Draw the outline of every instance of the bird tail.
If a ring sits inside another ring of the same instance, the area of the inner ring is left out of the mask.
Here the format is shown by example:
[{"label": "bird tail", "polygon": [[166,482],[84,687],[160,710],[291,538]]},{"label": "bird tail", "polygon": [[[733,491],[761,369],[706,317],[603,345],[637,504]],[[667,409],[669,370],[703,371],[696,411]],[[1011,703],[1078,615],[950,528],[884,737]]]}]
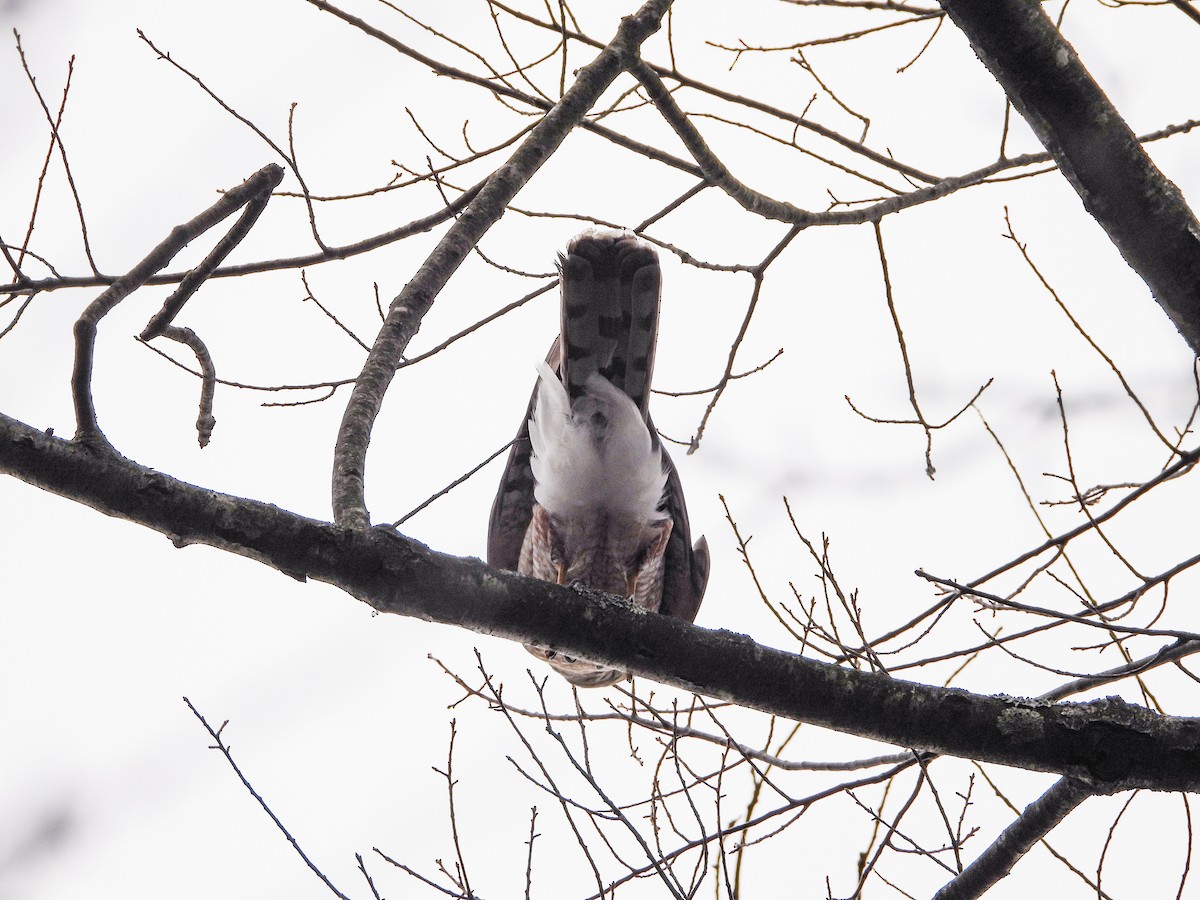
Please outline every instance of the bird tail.
[{"label": "bird tail", "polygon": [[561,325],[562,344],[561,375],[572,403],[587,393],[587,384],[593,372],[600,374],[632,399],[644,418],[647,412],[657,332],[661,275],[657,255],[651,246],[629,232],[587,231],[573,239],[560,259],[562,292]]}]

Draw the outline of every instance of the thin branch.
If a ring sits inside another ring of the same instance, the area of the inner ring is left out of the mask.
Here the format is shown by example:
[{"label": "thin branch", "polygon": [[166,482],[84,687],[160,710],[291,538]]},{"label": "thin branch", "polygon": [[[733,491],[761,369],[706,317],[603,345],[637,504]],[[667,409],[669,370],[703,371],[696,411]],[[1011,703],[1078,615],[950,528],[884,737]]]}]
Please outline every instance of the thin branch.
[{"label": "thin branch", "polygon": [[457,782],[453,774],[453,760],[455,739],[457,734],[456,719],[450,719],[450,734],[446,767],[445,771],[433,769],[445,778],[447,784],[448,806],[448,812],[451,829],[452,839],[457,859],[456,870],[458,874],[456,881],[466,897],[473,897],[459,834],[457,818],[455,807],[455,789]]},{"label": "thin branch", "polygon": [[[14,27],[13,32],[16,42],[17,50],[24,71],[44,113],[51,130],[51,146],[57,145],[67,181],[74,200],[81,229],[81,235],[86,258],[94,274],[99,276],[100,272],[93,257],[81,199],[69,163],[65,147],[59,130],[74,68],[74,57],[72,56],[68,65],[68,75],[57,117],[52,115],[37,85],[36,80],[29,68],[19,34]],[[26,245],[33,228],[32,215],[26,239]],[[39,177],[38,192],[39,198],[42,181]],[[36,216],[36,201],[33,216]]]},{"label": "thin branch", "polygon": [[[962,596],[976,597],[996,606],[1034,614],[1056,620],[1073,622],[1105,630],[1119,632],[1125,634],[1147,636],[1170,637],[1180,641],[1200,641],[1200,633],[1168,629],[1129,627],[1103,621],[1095,621],[1082,614],[1074,614],[1023,603],[962,584],[917,570],[916,574],[930,582],[949,589]],[[1094,607],[1086,611],[1091,614],[1102,612],[1100,607]]]},{"label": "thin branch", "polygon": [[302,298],[302,302],[311,300],[328,319],[361,348],[365,351],[369,351],[369,346],[365,343],[317,298],[308,283],[306,270],[301,269],[301,281],[304,286],[306,295]]},{"label": "thin branch", "polygon": [[263,798],[255,789],[236,763],[227,744],[223,740],[221,734],[228,722],[223,723],[219,729],[214,729],[186,696],[182,698],[193,714],[207,731],[214,742],[211,749],[216,749],[222,754],[246,789],[268,815],[308,867],[326,886],[333,894],[342,900],[350,899],[335,887],[319,868],[310,859],[293,836],[279,819]]},{"label": "thin branch", "polygon": [[926,463],[926,473],[929,479],[934,480],[935,468],[932,461],[932,430],[921,411],[917,397],[910,358],[895,304],[882,233],[882,226],[876,221],[873,225],[885,291],[885,297],[894,328],[903,364],[910,403],[913,409],[917,422],[921,425],[926,437],[925,459]]},{"label": "thin branch", "polygon": [[1105,362],[1116,376],[1125,392],[1141,412],[1151,430],[1173,454],[1177,452],[1177,446],[1164,435],[1145,406],[1114,361],[1087,332],[1059,296],[1057,292],[1042,273],[1029,254],[1027,245],[1020,241],[1015,234],[1007,206],[1005,210],[1006,237],[1014,243],[1026,264],[1076,330]]},{"label": "thin branch", "polygon": [[[375,419],[404,351],[436,297],[469,252],[500,217],[511,200],[547,160],[621,72],[633,64],[639,47],[657,28],[671,0],[649,0],[635,15],[624,18],[613,41],[593,62],[581,69],[574,84],[527,136],[507,162],[493,173],[465,212],[454,223],[394,302],[356,383],[342,421],[335,446],[332,493],[335,522],[358,529],[368,527],[370,521],[365,502],[366,453]],[[323,9],[328,5],[309,0]]]},{"label": "thin branch", "polygon": [[1200,353],[1200,296],[1194,287],[1200,282],[1200,225],[1176,186],[1163,175],[1040,4],[1016,0],[941,0],[941,5],[966,36],[976,52],[1057,163],[1091,215],[1095,218],[1133,269],[1139,274],[1195,352]]},{"label": "thin branch", "polygon": [[198,442],[201,448],[206,447],[210,441],[216,422],[212,412],[217,378],[215,366],[210,353],[202,340],[192,329],[167,324],[160,331],[160,335],[189,347],[195,354],[201,375],[201,391],[196,425]]},{"label": "thin branch", "polygon": [[393,523],[391,527],[397,528],[459,485],[463,483],[511,447],[514,441],[509,441],[468,471],[454,480]]},{"label": "thin branch", "polygon": [[959,875],[937,892],[933,900],[973,900],[983,894],[1009,873],[1017,862],[1092,793],[1085,785],[1069,778],[1062,778],[1041,797],[1028,806],[1022,815],[1014,822],[978,857]]},{"label": "thin branch", "polygon": [[765,272],[802,230],[800,226],[793,226],[785,235],[752,270],[754,285],[748,305],[738,332],[731,345],[724,370],[713,391],[713,396],[703,414],[695,432],[688,445],[688,455],[692,454],[697,450],[715,408],[731,381],[735,378],[733,370],[737,354],[746,335],[760,299]]},{"label": "thin branch", "polygon": [[[108,444],[99,427],[91,394],[91,377],[97,327],[102,318],[123,299],[146,283],[150,276],[165,266],[181,249],[243,206],[254,202],[256,197],[264,204],[272,188],[278,184],[284,174],[282,168],[273,164],[262,168],[240,185],[232,189],[213,205],[189,221],[172,229],[168,236],[139,263],[88,305],[75,324],[76,352],[71,384],[76,413],[77,439],[103,446]],[[182,281],[179,288],[147,327],[147,333],[169,322],[182,304],[204,279],[202,272],[209,263],[214,266],[243,235],[258,215],[248,210],[201,265]]]},{"label": "thin branch", "polygon": [[315,213],[306,183],[301,173],[294,153],[293,130],[293,120],[296,104],[292,104],[289,113],[288,129],[289,143],[291,152],[286,152],[260,128],[224,101],[195,74],[171,57],[169,53],[160,50],[146,34],[139,28],[136,35],[161,59],[165,61],[191,80],[227,113],[247,127],[265,143],[287,164],[300,185],[308,213],[311,231],[315,242],[323,252],[330,252],[330,248],[325,244],[318,231],[315,219]]}]

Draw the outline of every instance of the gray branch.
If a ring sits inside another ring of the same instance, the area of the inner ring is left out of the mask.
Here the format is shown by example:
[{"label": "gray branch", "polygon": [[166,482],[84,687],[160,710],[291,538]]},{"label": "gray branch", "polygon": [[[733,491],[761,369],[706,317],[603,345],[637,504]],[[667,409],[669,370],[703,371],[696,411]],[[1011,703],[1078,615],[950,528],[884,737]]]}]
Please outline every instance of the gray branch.
[{"label": "gray branch", "polygon": [[1131,130],[1041,7],[1031,0],[940,0],[941,4],[1059,166],[1090,213],[1149,288],[1195,352],[1200,353],[1200,226],[1177,187],[1154,165]]},{"label": "gray branch", "polygon": [[370,523],[365,501],[365,471],[367,450],[373,425],[403,353],[438,294],[472,249],[506,210],[509,203],[590,110],[610,84],[636,61],[640,45],[659,28],[671,0],[648,0],[636,13],[623,19],[616,36],[590,64],[581,69],[573,85],[533,129],[509,159],[489,177],[474,200],[458,218],[391,305],[388,316],[357,379],[341,423],[335,448],[332,487],[334,519],[340,524],[365,529]]},{"label": "gray branch", "polygon": [[1092,793],[1087,786],[1068,778],[1063,778],[1054,784],[1045,794],[1029,805],[1021,815],[972,863],[934,895],[934,900],[972,900],[981,896],[1009,873],[1015,864],[1036,844]]},{"label": "gray branch", "polygon": [[161,312],[151,321],[141,339],[147,340],[161,331],[225,256],[243,239],[269,199],[271,191],[283,178],[283,168],[273,164],[261,169],[241,184],[228,191],[213,205],[189,221],[175,227],[147,256],[125,275],[117,279],[84,310],[74,325],[76,348],[71,385],[76,414],[78,439],[101,444],[108,444],[99,426],[91,392],[91,383],[95,344],[99,323],[123,299],[146,283],[152,276],[168,264],[181,249],[245,205],[243,215],[201,265],[186,275]]},{"label": "gray branch", "polygon": [[338,587],[382,612],[418,617],[592,659],[662,683],[781,716],[906,747],[1069,776],[1097,794],[1133,788],[1200,791],[1200,719],[1164,716],[1114,697],[1086,703],[1058,703],[979,694],[913,683],[822,663],[758,644],[745,635],[703,629],[673,618],[636,610],[617,598],[548,583],[489,568],[480,561],[441,554],[383,527],[363,531],[308,519],[270,505],[193,486],[137,464],[108,449],[57,438],[0,414],[0,470],[38,487],[165,534],[179,547],[199,543],[251,558],[300,580],[311,578]]}]

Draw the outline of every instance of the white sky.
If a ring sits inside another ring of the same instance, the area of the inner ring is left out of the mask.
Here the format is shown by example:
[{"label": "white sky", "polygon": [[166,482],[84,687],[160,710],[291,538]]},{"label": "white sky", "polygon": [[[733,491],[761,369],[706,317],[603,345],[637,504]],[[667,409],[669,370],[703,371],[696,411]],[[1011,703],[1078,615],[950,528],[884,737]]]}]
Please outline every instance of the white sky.
[{"label": "white sky", "polygon": [[[327,896],[217,755],[180,696],[226,730],[240,765],[308,852],[344,891],[367,897],[352,855],[376,847],[432,876],[439,858],[453,860],[441,768],[454,715],[460,820],[474,887],[486,898],[521,892],[530,805],[538,804],[540,896],[587,896],[589,883],[555,807],[504,760],[524,756],[510,729],[479,702],[446,711],[462,695],[427,654],[469,676],[476,647],[519,705],[535,706],[521,648],[458,630],[376,615],[344,595],[202,547],[175,550],[163,537],[5,479],[0,494],[0,898]],[[932,602],[914,568],[968,580],[1038,542],[1040,534],[995,447],[971,412],[935,438],[936,482],[926,479],[919,431],[863,423],[842,398],[877,416],[907,417],[906,390],[868,226],[806,232],[774,269],[736,369],[786,353],[760,376],[734,384],[714,416],[699,453],[679,461],[694,527],[714,548],[714,575],[698,622],[790,646],[755,596],[717,496],[723,493],[751,545],[761,579],[777,599],[818,588],[780,502],[787,495],[805,536],[830,535],[837,574],[859,594],[870,633],[882,633]],[[408,107],[435,139],[460,150],[463,119],[476,147],[509,135],[512,123],[480,89],[442,80],[298,0],[171,2],[31,0],[0,5],[1,23],[18,29],[40,88],[56,104],[70,55],[76,68],[63,132],[100,268],[121,273],[179,224],[275,156],[137,38],[138,28],[282,144],[294,101],[299,159],[315,193],[351,192],[386,182],[394,160],[419,168],[430,151],[404,112]],[[1148,479],[1165,458],[1106,366],[1075,333],[1003,237],[1004,206],[1048,278],[1168,429],[1184,421],[1194,399],[1188,349],[1060,177],[1048,176],[970,191],[885,221],[891,275],[922,402],[930,419],[945,418],[994,377],[980,405],[1039,499],[1066,495],[1040,473],[1065,470],[1050,370],[1063,385],[1083,485]],[[201,452],[194,441],[196,381],[132,341],[167,292],[145,289],[103,322],[94,387],[101,425],[122,453],[187,481],[327,519],[331,445],[346,395],[295,410],[260,409],[263,394],[218,390],[214,442]],[[392,521],[511,438],[557,317],[549,295],[395,379],[371,448],[368,501],[376,521]],[[1003,105],[999,91],[948,23],[920,62],[896,77],[930,32],[924,25],[862,42],[859,53],[817,47],[809,58],[845,101],[872,116],[869,144],[942,175],[966,172],[994,159]],[[207,284],[179,318],[208,341],[222,378],[264,384],[352,377],[363,354],[306,302],[297,272]],[[1082,5],[1069,8],[1066,33],[1137,132],[1197,117],[1193,79],[1200,29],[1169,9],[1111,11]],[[779,4],[685,4],[675,14],[680,68],[797,107],[816,90],[784,56],[745,57],[734,70],[704,39],[780,44],[835,31],[827,18]],[[688,178],[637,162],[589,136],[575,135],[519,198],[518,206],[637,222],[689,186]],[[714,383],[749,298],[749,278],[690,271],[667,257],[657,383],[666,390],[694,390]],[[70,325],[96,290],[41,295],[0,348],[0,410],[29,424],[70,434]],[[48,136],[10,40],[0,52],[0,237],[22,238]],[[749,860],[751,884],[808,896],[851,890],[860,840],[839,840],[821,811]],[[1165,896],[1184,853],[1179,798],[1142,796],[1127,815],[1105,884],[1113,896]],[[310,269],[312,291],[369,342],[376,321],[372,283],[390,300],[436,240],[433,233],[359,259]],[[711,195],[653,232],[707,260],[753,263],[784,233]],[[746,182],[813,209],[863,188],[782,151],[747,157],[741,135],[697,121]],[[474,259],[454,277],[412,346],[424,350],[542,282],[498,275]],[[444,552],[481,556],[497,463],[406,525],[405,532]],[[1182,483],[1113,530],[1151,573],[1192,552],[1193,487]],[[578,222],[509,217],[482,245],[515,269],[545,273]],[[346,243],[434,210],[428,191],[319,209],[327,241]],[[65,273],[84,274],[75,210],[54,163],[32,243]],[[277,197],[236,260],[310,252],[312,242],[299,204]],[[1043,854],[1022,862],[999,895],[1085,896],[1084,885]],[[1124,798],[1096,798],[1055,837],[1089,866]],[[1022,667],[978,665],[954,683],[986,693],[1038,694],[1064,678]],[[486,6],[405,4],[498,60]],[[1153,157],[1191,198],[1200,192],[1194,137],[1154,144]],[[613,733],[594,750],[628,799],[648,780]],[[806,728],[795,757],[868,756],[888,749]],[[654,419],[668,436],[690,435],[705,401],[657,399]],[[1080,551],[1102,599],[1129,589],[1129,575],[1094,548]],[[608,38],[628,4],[579,5],[589,34]],[[437,44],[365,1],[352,8],[423,48]],[[1000,771],[1016,803],[1032,801],[1050,779]],[[371,865],[385,896],[421,896],[414,881]],[[981,786],[982,842],[1008,820]],[[823,98],[812,116],[853,135],[854,122]],[[946,873],[913,862],[909,883],[936,888]],[[969,766],[945,761],[946,793],[963,789]],[[1162,683],[1169,712],[1189,712],[1180,685]],[[836,820],[864,834],[861,813],[844,803]],[[943,640],[975,634],[969,609]],[[1010,152],[1039,149],[1017,124]],[[1046,512],[1055,529],[1075,522],[1068,510]],[[178,262],[196,261],[211,244],[200,240]],[[662,886],[645,883],[629,896],[658,896]],[[556,682],[550,692],[565,710],[570,695]],[[955,665],[918,675],[940,681]],[[666,59],[661,37],[648,55]]]}]

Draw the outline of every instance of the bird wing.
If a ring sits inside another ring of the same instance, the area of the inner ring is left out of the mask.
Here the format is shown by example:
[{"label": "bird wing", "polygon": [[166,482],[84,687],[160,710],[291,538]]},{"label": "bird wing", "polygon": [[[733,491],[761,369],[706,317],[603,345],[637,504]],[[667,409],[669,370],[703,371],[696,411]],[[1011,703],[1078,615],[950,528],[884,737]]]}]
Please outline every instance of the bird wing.
[{"label": "bird wing", "polygon": [[[693,622],[703,599],[709,571],[709,552],[704,537],[692,544],[688,516],[678,472],[660,440],[647,411],[655,349],[661,276],[654,250],[631,234],[586,232],[573,240],[559,262],[562,275],[562,332],[569,340],[564,352],[561,336],[552,346],[546,360],[567,387],[572,400],[582,395],[589,375],[599,373],[632,398],[645,417],[654,446],[661,448],[667,479],[663,508],[673,522],[663,561],[663,594],[659,612]],[[488,564],[516,571],[534,507],[534,481],[530,461],[529,423],[538,397],[536,385],[515,439],[491,511],[488,539]]]}]

